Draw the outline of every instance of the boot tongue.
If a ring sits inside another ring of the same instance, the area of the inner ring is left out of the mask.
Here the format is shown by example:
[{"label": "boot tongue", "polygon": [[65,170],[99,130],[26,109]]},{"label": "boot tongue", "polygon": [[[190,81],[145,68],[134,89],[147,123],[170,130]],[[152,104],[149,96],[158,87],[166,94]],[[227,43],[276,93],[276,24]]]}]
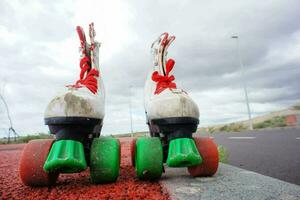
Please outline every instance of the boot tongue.
[{"label": "boot tongue", "polygon": [[69,85],[66,87],[76,88],[80,88],[84,86],[88,88],[92,93],[96,94],[98,90],[98,80],[100,75],[99,71],[98,60],[98,51],[100,44],[94,40],[95,35],[94,26],[92,22],[89,26],[89,33],[91,44],[89,44],[86,40],[85,34],[82,28],[78,25],[76,29],[80,40],[81,59],[80,62],[81,73],[80,71],[80,77],[78,81],[73,85]]}]

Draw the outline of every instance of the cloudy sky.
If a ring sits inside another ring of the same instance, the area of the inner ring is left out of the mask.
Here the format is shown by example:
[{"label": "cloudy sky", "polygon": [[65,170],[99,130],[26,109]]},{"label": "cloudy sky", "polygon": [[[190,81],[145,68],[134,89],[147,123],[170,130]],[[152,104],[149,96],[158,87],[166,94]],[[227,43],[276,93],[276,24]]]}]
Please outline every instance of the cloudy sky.
[{"label": "cloudy sky", "polygon": [[[120,0],[92,1],[55,0],[49,1],[1,0],[0,8],[0,91],[4,96],[9,106],[15,129],[20,134],[47,132],[47,128],[43,123],[43,113],[48,102],[59,92],[64,90],[64,86],[76,82],[79,74],[79,56],[78,49],[79,43],[75,30],[76,25],[82,25],[87,31],[88,23],[94,22],[98,40],[102,43],[100,55],[101,69],[106,90],[106,113],[103,130],[103,134],[110,134],[130,132],[129,102],[131,97],[133,108],[133,131],[146,130],[143,102],[143,89],[148,70],[151,66],[150,45],[159,34],[166,31],[177,36],[169,51],[169,56],[177,60],[174,70],[177,86],[186,90],[197,103],[201,113],[200,120],[202,126],[247,119],[247,112],[242,85],[242,78],[236,52],[236,41],[230,37],[234,34],[238,34],[240,38],[240,50],[245,68],[245,77],[248,87],[251,110],[254,116],[260,115],[290,106],[300,101],[300,0],[234,1],[189,1],[185,0],[151,1],[124,1]],[[9,125],[3,105],[0,101],[0,137],[5,135]]]}]

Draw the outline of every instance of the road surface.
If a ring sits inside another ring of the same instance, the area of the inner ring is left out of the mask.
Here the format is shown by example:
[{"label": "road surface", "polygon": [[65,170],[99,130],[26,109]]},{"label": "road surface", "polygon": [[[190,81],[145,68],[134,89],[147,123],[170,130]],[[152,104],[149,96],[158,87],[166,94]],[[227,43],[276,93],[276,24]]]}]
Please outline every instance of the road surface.
[{"label": "road surface", "polygon": [[171,198],[171,199],[182,200],[300,200],[300,186],[286,182],[243,169],[220,163],[217,173],[212,177],[200,177],[194,178],[188,175],[186,168],[166,168],[166,172],[162,177],[161,181],[167,189]]},{"label": "road surface", "polygon": [[278,129],[246,132],[234,133],[217,133],[211,135],[219,145],[226,147],[229,151],[229,162],[228,164],[269,176],[295,184],[300,185],[300,128],[285,128],[283,129]]}]

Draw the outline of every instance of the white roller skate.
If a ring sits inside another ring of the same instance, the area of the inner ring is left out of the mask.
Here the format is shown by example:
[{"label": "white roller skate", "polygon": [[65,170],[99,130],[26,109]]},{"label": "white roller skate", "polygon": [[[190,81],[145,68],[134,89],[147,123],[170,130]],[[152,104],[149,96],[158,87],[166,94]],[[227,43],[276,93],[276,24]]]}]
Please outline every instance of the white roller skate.
[{"label": "white roller skate", "polygon": [[[193,133],[196,132],[199,121],[199,110],[197,105],[188,95],[184,90],[178,88],[175,82],[175,78],[172,72],[175,62],[173,59],[167,59],[167,50],[171,43],[175,40],[175,36],[171,36],[167,33],[163,33],[158,39],[154,41],[151,47],[154,60],[146,81],[144,93],[144,101],[147,123],[149,127],[151,138],[140,138],[132,142],[132,151],[134,155],[133,163],[136,168],[137,174],[139,178],[157,178],[161,176],[162,170],[162,163],[166,162],[169,167],[192,167],[203,166],[203,160],[205,159],[201,153],[198,146],[192,136]],[[198,173],[199,169],[197,173],[191,174],[196,176],[203,175],[203,173]],[[217,147],[214,144],[214,154]],[[155,157],[154,162],[151,158]],[[208,175],[212,175],[210,172]]]},{"label": "white roller skate", "polygon": [[[76,29],[80,40],[80,50],[81,54],[80,61],[80,67],[81,69],[79,79],[74,85],[68,85],[65,92],[61,95],[56,96],[47,106],[44,116],[45,124],[49,126],[50,133],[55,135],[55,140],[47,145],[49,153],[44,154],[41,163],[35,168],[43,167],[43,170],[32,168],[34,170],[44,171],[47,174],[70,173],[79,172],[84,170],[90,165],[91,180],[96,183],[103,182],[110,182],[115,181],[118,176],[120,160],[120,144],[118,140],[113,138],[99,138],[105,111],[104,112],[105,99],[104,86],[102,80],[102,76],[99,67],[99,53],[100,43],[94,40],[95,34],[93,22],[89,27],[90,45],[86,40],[84,32],[82,28],[78,26]],[[26,185],[43,185],[51,184],[46,179],[41,182],[34,177],[41,177],[24,172],[25,176],[21,177],[23,181]]]}]

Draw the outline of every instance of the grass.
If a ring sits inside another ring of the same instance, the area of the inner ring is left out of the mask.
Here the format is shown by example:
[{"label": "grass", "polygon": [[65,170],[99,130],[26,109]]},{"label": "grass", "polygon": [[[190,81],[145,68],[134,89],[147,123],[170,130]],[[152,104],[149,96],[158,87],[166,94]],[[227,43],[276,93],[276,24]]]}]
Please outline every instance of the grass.
[{"label": "grass", "polygon": [[226,125],[216,128],[218,127],[209,127],[208,130],[209,133],[222,132],[239,132],[243,131],[247,129],[243,124],[239,123],[231,123]]},{"label": "grass", "polygon": [[243,124],[237,123],[232,123],[228,125],[226,125],[220,128],[220,131],[225,132],[240,132],[246,130],[246,128]]},{"label": "grass", "polygon": [[296,110],[300,110],[300,104],[296,104],[298,105],[295,105],[292,107]]},{"label": "grass", "polygon": [[[37,134],[24,136],[19,136],[16,140],[15,142],[13,137],[12,139],[11,137],[10,141],[10,145],[11,144],[28,143],[30,140],[39,139],[53,139],[54,137],[53,135],[42,133]],[[7,144],[7,138],[3,138],[5,139],[0,140],[0,144]]]},{"label": "grass", "polygon": [[[262,122],[256,123],[253,124],[253,128],[257,130],[257,129],[272,128],[282,127],[286,127],[287,125],[285,120],[286,116],[277,116],[270,119],[266,120]],[[240,123],[230,123],[232,124],[227,124],[220,127],[216,127],[212,126],[213,127],[208,127],[208,132],[211,133],[230,132],[239,132],[247,130],[247,128],[244,124]],[[297,109],[300,109],[300,105],[299,108]]]},{"label": "grass", "polygon": [[224,164],[228,163],[228,159],[229,155],[228,149],[220,145],[218,146],[219,158],[219,162],[226,163]]},{"label": "grass", "polygon": [[285,120],[285,116],[278,116],[276,117],[271,118],[273,119],[266,120],[262,122],[254,124],[253,128],[255,129],[270,128],[283,127],[287,126]]},{"label": "grass", "polygon": [[148,136],[149,133],[147,131],[145,132],[135,132],[132,134],[130,133],[116,134],[111,135],[111,137],[117,138],[126,137],[132,137],[130,136],[137,137],[141,137]]}]

